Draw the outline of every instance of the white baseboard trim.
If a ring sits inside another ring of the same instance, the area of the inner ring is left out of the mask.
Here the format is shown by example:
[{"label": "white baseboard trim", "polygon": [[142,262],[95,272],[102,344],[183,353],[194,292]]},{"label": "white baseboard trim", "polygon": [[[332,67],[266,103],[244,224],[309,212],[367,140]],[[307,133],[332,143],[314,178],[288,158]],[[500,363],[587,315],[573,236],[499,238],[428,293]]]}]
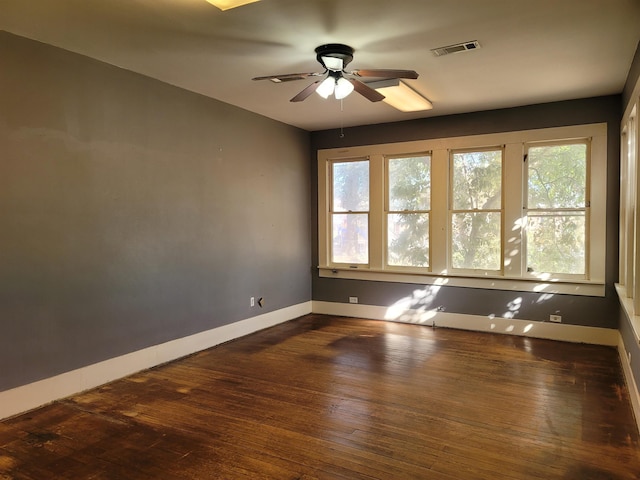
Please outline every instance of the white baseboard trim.
[{"label": "white baseboard trim", "polygon": [[435,323],[436,326],[458,329],[516,335],[572,342],[612,346],[617,346],[619,342],[619,331],[612,329],[534,321],[489,316],[471,315],[443,312],[434,310],[424,311],[399,307],[390,307],[317,301],[313,301],[313,313],[325,314],[409,323],[431,326]]},{"label": "white baseboard trim", "polygon": [[639,432],[640,430],[640,392],[634,378],[632,370],[622,336],[619,334],[618,350],[623,371],[634,415]]},{"label": "white baseboard trim", "polygon": [[104,384],[135,373],[191,354],[240,337],[296,318],[312,312],[312,302],[309,301],[192,335],[150,347],[22,386],[0,392],[0,420],[20,414],[57,400]]}]

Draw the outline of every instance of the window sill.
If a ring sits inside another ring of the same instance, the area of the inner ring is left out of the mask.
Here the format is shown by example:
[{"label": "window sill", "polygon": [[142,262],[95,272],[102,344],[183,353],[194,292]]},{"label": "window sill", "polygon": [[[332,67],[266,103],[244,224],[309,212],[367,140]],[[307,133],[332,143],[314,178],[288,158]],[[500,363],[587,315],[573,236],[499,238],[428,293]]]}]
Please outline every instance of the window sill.
[{"label": "window sill", "polygon": [[640,344],[640,315],[635,315],[633,303],[633,299],[628,297],[627,296],[625,287],[619,284],[615,284],[616,291],[618,295],[621,305],[625,312],[628,318],[635,336],[635,340]]},{"label": "window sill", "polygon": [[423,274],[384,271],[380,271],[364,268],[356,269],[319,266],[318,269],[320,278],[336,278],[386,282],[419,284],[426,285],[447,286],[514,291],[532,292],[543,294],[562,294],[605,297],[605,285],[601,283],[596,283],[569,281],[553,281],[545,282],[538,280],[526,280],[519,278],[491,277],[468,277],[447,275]]}]

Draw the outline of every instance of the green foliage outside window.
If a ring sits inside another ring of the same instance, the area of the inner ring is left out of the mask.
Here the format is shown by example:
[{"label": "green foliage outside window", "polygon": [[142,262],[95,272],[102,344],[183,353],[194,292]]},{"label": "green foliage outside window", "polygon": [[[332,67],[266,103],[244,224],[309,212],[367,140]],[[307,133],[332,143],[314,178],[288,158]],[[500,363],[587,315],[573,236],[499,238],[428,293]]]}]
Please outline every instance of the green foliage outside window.
[{"label": "green foliage outside window", "polygon": [[429,214],[431,199],[430,155],[419,156],[402,158],[389,158],[388,163],[388,208],[389,212],[387,216],[387,263],[392,266],[423,267],[429,267]]},{"label": "green foliage outside window", "polygon": [[361,161],[337,162],[333,164],[332,173],[332,263],[364,264],[368,263],[368,221],[369,199],[369,161]]},{"label": "green foliage outside window", "polygon": [[527,267],[529,271],[574,274],[584,274],[586,270],[587,143],[552,145],[531,147],[528,151],[528,210],[527,233]]},{"label": "green foliage outside window", "polygon": [[501,225],[502,193],[502,150],[497,150],[484,151],[460,152],[453,154],[452,164],[451,262],[453,268],[476,270],[501,270],[501,247],[502,229]]}]

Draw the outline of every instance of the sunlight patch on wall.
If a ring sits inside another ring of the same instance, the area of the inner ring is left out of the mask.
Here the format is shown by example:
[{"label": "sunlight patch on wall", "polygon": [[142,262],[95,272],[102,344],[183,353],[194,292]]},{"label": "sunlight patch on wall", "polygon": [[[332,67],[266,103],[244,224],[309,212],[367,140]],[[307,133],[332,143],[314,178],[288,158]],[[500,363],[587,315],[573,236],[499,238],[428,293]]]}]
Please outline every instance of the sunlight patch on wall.
[{"label": "sunlight patch on wall", "polygon": [[442,307],[434,306],[435,299],[442,286],[449,282],[447,279],[438,279],[437,283],[424,289],[417,289],[412,292],[411,296],[405,297],[397,301],[386,309],[385,320],[393,320],[421,324],[425,324],[434,318],[438,311],[442,311]]}]

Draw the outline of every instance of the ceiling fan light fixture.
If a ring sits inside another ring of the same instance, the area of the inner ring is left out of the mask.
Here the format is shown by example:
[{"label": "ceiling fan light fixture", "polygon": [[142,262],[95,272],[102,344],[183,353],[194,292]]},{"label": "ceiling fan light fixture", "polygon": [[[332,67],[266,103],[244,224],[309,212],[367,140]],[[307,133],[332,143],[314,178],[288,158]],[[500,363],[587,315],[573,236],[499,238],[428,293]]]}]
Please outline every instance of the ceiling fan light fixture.
[{"label": "ceiling fan light fixture", "polygon": [[334,94],[336,99],[340,100],[348,96],[354,89],[354,85],[345,78],[341,76],[336,82],[335,90]]},{"label": "ceiling fan light fixture", "polygon": [[323,80],[317,88],[316,93],[326,100],[331,94],[333,94],[336,87],[336,82],[335,77],[329,76],[324,80]]},{"label": "ceiling fan light fixture", "polygon": [[261,0],[208,0],[206,1],[223,11],[260,1]]},{"label": "ceiling fan light fixture", "polygon": [[432,103],[405,83],[398,79],[391,79],[380,81],[367,83],[367,85],[374,89],[385,96],[384,102],[401,111],[406,112],[412,112],[429,110],[433,108]]},{"label": "ceiling fan light fixture", "polygon": [[338,72],[343,70],[344,66],[343,58],[324,56],[321,57],[323,65],[329,70]]}]

